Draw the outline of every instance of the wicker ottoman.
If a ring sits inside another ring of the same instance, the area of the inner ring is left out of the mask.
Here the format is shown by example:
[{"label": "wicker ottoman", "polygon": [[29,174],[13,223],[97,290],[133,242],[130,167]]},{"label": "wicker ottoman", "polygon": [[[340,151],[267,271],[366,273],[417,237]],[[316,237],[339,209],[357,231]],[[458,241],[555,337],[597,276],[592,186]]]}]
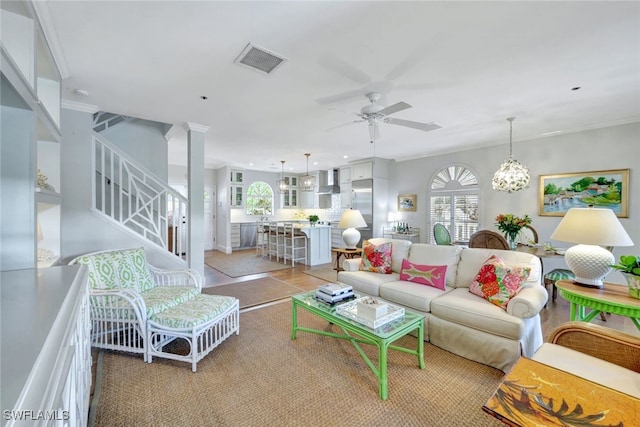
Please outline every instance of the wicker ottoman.
[{"label": "wicker ottoman", "polygon": [[[149,318],[147,326],[147,362],[152,363],[152,356],[156,356],[181,361],[192,362],[192,372],[196,372],[198,362],[212,350],[233,333],[239,334],[239,301],[234,297],[200,294],[172,308],[156,314]],[[189,342],[190,348],[189,354],[181,355],[163,351],[164,346],[177,338],[181,338]]]}]

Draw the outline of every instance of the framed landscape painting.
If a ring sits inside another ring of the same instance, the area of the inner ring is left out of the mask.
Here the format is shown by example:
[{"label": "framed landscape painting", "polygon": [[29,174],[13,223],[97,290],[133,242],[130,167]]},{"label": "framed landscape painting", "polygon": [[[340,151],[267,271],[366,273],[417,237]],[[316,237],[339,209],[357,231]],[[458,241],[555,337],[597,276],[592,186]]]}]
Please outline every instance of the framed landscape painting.
[{"label": "framed landscape painting", "polygon": [[415,195],[399,195],[398,198],[398,211],[416,211],[416,197],[418,197],[414,194]]},{"label": "framed landscape painting", "polygon": [[551,175],[541,175],[539,183],[539,216],[563,216],[571,208],[592,206],[598,208],[609,208],[619,217],[628,217],[629,177],[629,169],[621,169],[617,170],[611,170]]}]

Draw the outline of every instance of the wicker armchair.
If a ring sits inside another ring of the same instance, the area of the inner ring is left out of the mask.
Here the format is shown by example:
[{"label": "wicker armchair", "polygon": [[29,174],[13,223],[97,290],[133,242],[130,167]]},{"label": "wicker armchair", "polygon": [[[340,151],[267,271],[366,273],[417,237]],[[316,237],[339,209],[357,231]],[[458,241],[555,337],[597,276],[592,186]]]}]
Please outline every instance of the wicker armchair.
[{"label": "wicker armchair", "polygon": [[566,347],[611,363],[640,373],[640,337],[632,335],[599,325],[583,322],[568,322],[561,325],[552,332],[550,339],[551,343]]},{"label": "wicker armchair", "polygon": [[202,287],[202,278],[196,271],[188,269],[180,270],[162,270],[147,263],[143,248],[99,251],[83,255],[72,260],[69,264],[83,264],[88,266],[91,328],[91,346],[99,348],[124,351],[143,354],[147,361],[147,344],[146,339],[148,318],[154,314],[171,307],[200,294]]}]

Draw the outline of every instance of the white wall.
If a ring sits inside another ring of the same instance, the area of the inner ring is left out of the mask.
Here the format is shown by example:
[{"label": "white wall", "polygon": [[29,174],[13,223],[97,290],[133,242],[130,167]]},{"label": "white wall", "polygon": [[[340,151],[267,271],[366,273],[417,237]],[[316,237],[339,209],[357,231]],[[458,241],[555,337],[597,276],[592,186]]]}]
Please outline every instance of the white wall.
[{"label": "white wall", "polygon": [[[630,168],[629,218],[619,218],[622,224],[634,242],[636,246],[613,249],[616,258],[621,254],[640,254],[640,122],[629,124],[527,141],[515,144],[513,149],[514,157],[530,169],[532,180],[530,189],[510,194],[494,191],[491,187],[491,180],[495,171],[508,156],[508,141],[498,146],[394,163],[390,188],[390,206],[395,206],[397,194],[417,194],[417,211],[413,213],[402,213],[409,225],[422,227],[427,231],[422,234],[422,242],[426,241],[431,230],[427,230],[427,195],[429,183],[437,171],[449,164],[462,164],[477,173],[481,188],[479,219],[481,228],[497,230],[494,224],[494,217],[500,213],[528,214],[533,220],[532,226],[538,231],[540,242],[548,241],[561,217],[538,216],[539,194],[538,180],[540,175]],[[545,260],[545,271],[556,266],[562,260]],[[609,275],[608,280],[623,283],[624,279],[616,272]],[[568,247],[566,242],[554,242],[557,246]]]},{"label": "white wall", "polygon": [[[92,114],[63,108],[61,116],[61,129],[63,137],[61,144],[61,186],[63,193],[61,220],[61,252],[67,260],[84,253],[100,250],[144,246],[141,242],[130,234],[107,223],[91,213],[92,199],[92,138]],[[173,257],[168,253],[147,245],[147,255],[149,262],[160,267],[169,268],[185,267],[185,263]]]}]

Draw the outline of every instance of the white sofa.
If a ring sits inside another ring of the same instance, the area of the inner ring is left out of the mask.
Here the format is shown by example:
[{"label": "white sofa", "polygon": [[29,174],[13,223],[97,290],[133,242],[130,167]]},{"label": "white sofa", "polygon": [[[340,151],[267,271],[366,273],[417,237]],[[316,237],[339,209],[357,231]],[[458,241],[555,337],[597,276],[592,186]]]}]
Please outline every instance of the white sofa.
[{"label": "white sofa", "polygon": [[[350,259],[343,262],[344,271],[338,272],[338,282],[350,285],[358,292],[379,297],[387,301],[425,315],[425,340],[439,347],[469,359],[506,371],[514,364],[521,355],[531,357],[543,342],[539,313],[546,303],[548,295],[546,290],[541,284],[541,262],[536,256],[521,252],[489,249],[465,248],[458,246],[441,246],[425,244],[413,244],[404,240],[374,238],[369,241],[377,245],[386,242],[392,242],[392,274],[382,274],[366,271],[359,271],[360,259]],[[530,267],[531,271],[522,288],[509,302],[505,310],[469,292],[469,286],[486,260],[493,254],[498,255],[506,264]],[[399,279],[403,258],[417,264],[447,266],[445,290]]]}]

